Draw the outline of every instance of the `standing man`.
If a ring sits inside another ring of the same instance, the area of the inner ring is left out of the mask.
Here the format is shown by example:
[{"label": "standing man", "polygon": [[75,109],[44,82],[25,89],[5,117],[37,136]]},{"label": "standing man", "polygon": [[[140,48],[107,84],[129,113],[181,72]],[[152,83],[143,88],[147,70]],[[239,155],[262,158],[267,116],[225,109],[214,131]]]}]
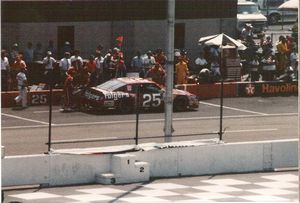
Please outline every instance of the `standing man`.
[{"label": "standing man", "polygon": [[71,65],[71,63],[70,56],[71,56],[69,52],[65,52],[64,56],[65,57],[61,59],[59,63],[60,73],[60,79],[61,83],[65,83],[64,82],[66,78],[66,72],[70,69]]},{"label": "standing man", "polygon": [[188,65],[187,64],[184,60],[184,58],[180,57],[179,59],[179,63],[176,64],[176,72],[177,84],[187,84],[187,78],[189,73],[188,69]]},{"label": "standing man", "polygon": [[53,76],[53,72],[54,66],[56,62],[56,60],[52,57],[52,53],[49,51],[48,50],[47,55],[43,60],[43,64],[45,65],[45,77],[46,83],[50,85],[50,83],[52,84],[54,79]]},{"label": "standing man", "polygon": [[153,56],[151,51],[149,50],[146,55],[148,55],[144,58],[143,59],[143,64],[145,72],[146,74],[152,66],[155,65],[155,58]]},{"label": "standing man", "polygon": [[1,91],[8,91],[8,82],[10,81],[8,81],[10,77],[9,76],[9,70],[10,68],[8,58],[6,57],[7,53],[6,50],[1,50]]},{"label": "standing man", "polygon": [[73,94],[72,96],[74,89],[74,75],[76,74],[76,70],[74,68],[70,68],[67,72],[67,76],[65,81],[64,84],[64,93],[65,97],[64,98],[64,102],[63,111],[67,112],[72,111],[72,108],[74,104],[73,99]]},{"label": "standing man", "polygon": [[18,86],[19,94],[15,99],[15,100],[17,103],[17,104],[21,102],[21,109],[23,109],[27,108],[27,86],[28,86],[27,82],[27,78],[25,73],[26,69],[25,67],[22,67],[16,77]]},{"label": "standing man", "polygon": [[278,53],[277,68],[277,72],[278,76],[284,73],[286,67],[288,62],[288,58],[287,55],[289,51],[287,44],[287,41],[285,37],[281,35],[279,38],[279,41],[276,46]]},{"label": "standing man", "polygon": [[137,55],[133,57],[132,61],[131,62],[131,67],[134,72],[138,72],[140,77],[144,77],[145,72],[144,74],[143,62],[143,58],[142,60],[140,51],[137,51]]},{"label": "standing man", "polygon": [[104,59],[101,54],[101,52],[97,52],[96,55],[95,61],[96,65],[96,77],[97,79],[96,83],[97,83],[96,85],[100,84],[104,82],[104,78],[103,71],[104,71],[103,64]]},{"label": "standing man", "polygon": [[151,80],[157,83],[162,86],[164,85],[165,79],[165,72],[161,65],[157,62],[156,63],[146,74],[145,78],[151,78]]}]

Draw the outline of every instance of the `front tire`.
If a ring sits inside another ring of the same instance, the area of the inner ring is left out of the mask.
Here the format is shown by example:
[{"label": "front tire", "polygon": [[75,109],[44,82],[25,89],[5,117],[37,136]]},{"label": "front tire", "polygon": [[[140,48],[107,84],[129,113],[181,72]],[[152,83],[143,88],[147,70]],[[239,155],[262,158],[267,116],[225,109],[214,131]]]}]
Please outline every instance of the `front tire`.
[{"label": "front tire", "polygon": [[181,111],[185,111],[187,110],[188,102],[186,99],[187,98],[180,97],[182,98],[178,98],[174,100],[174,105],[173,103],[174,108],[173,106],[174,111],[181,112]]}]

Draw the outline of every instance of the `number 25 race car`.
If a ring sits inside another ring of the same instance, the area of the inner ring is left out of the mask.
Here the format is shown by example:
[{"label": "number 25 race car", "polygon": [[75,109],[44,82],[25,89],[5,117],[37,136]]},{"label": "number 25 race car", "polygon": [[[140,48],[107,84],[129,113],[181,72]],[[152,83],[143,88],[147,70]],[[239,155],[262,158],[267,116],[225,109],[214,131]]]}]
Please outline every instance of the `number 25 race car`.
[{"label": "number 25 race car", "polygon": [[[134,111],[138,102],[140,109],[164,109],[164,99],[163,99],[165,91],[164,89],[154,82],[146,79],[140,78],[132,78],[126,77],[124,78],[120,78],[112,79],[102,84],[95,87],[91,87],[87,88],[84,92],[82,101],[87,108],[96,110],[117,109],[121,113],[125,114],[130,113]],[[173,107],[175,111],[184,111],[190,109],[197,109],[199,105],[199,102],[196,96],[186,91],[181,90],[173,89]],[[137,99],[137,95],[139,95],[139,99]]]}]

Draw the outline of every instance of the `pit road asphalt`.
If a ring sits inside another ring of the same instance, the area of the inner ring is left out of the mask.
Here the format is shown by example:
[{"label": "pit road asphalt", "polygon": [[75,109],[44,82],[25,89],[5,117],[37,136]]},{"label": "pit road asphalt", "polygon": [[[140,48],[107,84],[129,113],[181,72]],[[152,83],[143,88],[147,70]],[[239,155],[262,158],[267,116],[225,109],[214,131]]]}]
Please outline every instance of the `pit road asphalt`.
[{"label": "pit road asphalt", "polygon": [[[223,138],[224,142],[236,142],[298,138],[298,109],[297,104],[298,100],[298,96],[290,96],[286,97],[259,97],[237,98],[224,98],[223,129],[225,131]],[[121,115],[117,112],[112,111],[107,113],[85,112],[61,113],[58,106],[54,106],[52,117],[52,141],[60,140],[97,138],[104,139],[132,138],[132,140],[126,141],[119,141],[67,144],[50,146],[54,149],[86,147],[108,146],[128,144],[135,144],[134,140],[136,127],[136,114]],[[1,128],[2,146],[5,146],[5,156],[17,155],[38,154],[47,152],[48,131],[49,111],[47,106],[32,106],[27,109],[20,111],[13,110],[12,108],[1,108]],[[198,136],[173,138],[173,141],[218,138],[219,125],[220,121],[220,99],[212,99],[200,101],[198,110],[183,112],[175,112],[173,115],[173,126],[175,131],[172,135],[203,134]],[[164,118],[164,113],[160,112],[142,112],[139,117],[139,137],[158,136],[163,136]],[[164,138],[138,140],[141,143],[154,142],[159,143],[164,142]],[[210,135],[206,135],[206,133],[217,133]]]}]

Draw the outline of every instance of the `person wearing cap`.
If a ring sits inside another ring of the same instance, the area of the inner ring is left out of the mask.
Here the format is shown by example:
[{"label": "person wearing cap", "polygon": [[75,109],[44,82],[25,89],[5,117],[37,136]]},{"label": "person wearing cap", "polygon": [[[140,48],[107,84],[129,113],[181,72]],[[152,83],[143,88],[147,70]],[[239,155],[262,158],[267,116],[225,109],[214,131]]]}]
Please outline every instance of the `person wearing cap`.
[{"label": "person wearing cap", "polygon": [[27,87],[28,89],[27,78],[25,73],[26,71],[26,67],[22,67],[20,70],[20,71],[16,76],[17,83],[19,92],[19,94],[15,99],[16,103],[17,101],[17,106],[20,102],[21,106],[21,109],[23,109],[27,108]]},{"label": "person wearing cap", "polygon": [[56,63],[56,61],[52,56],[52,55],[51,51],[47,51],[47,56],[42,60],[44,61],[42,61],[45,68],[45,72],[44,73],[46,77],[46,82],[49,84],[53,82],[55,78],[52,77],[54,76],[53,73],[54,67]]},{"label": "person wearing cap", "polygon": [[53,70],[54,68],[54,64],[55,66],[56,60],[52,57],[52,53],[51,51],[47,51],[47,55],[44,59],[43,57],[43,63],[45,66],[46,71],[49,70]]},{"label": "person wearing cap", "polygon": [[63,46],[61,47],[59,51],[60,51],[60,57],[63,57],[66,52],[72,53],[73,51],[71,47],[71,45],[69,41],[65,41]]},{"label": "person wearing cap", "polygon": [[96,66],[96,85],[100,84],[104,82],[104,58],[101,54],[101,52],[96,52],[95,62]]},{"label": "person wearing cap", "polygon": [[246,23],[244,28],[242,29],[241,34],[241,39],[242,41],[246,41],[250,39],[253,39],[253,28],[251,24],[250,23]]},{"label": "person wearing cap", "polygon": [[64,57],[60,60],[59,64],[60,72],[60,79],[62,83],[65,81],[66,77],[66,73],[71,67],[71,62],[70,58],[71,54],[69,52],[65,52]]}]

